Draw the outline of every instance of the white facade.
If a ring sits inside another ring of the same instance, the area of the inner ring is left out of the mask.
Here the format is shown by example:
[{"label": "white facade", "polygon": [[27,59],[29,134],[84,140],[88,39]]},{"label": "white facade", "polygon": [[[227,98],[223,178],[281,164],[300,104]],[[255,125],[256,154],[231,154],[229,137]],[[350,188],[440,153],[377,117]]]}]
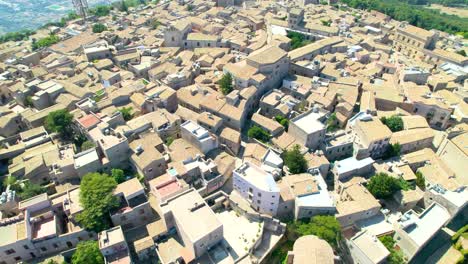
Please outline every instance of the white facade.
[{"label": "white facade", "polygon": [[248,201],[254,209],[261,213],[267,214],[272,216],[276,215],[278,208],[280,197],[280,191],[272,175],[261,168],[249,162],[245,162],[233,171],[233,184],[234,190],[238,191],[242,197]]}]

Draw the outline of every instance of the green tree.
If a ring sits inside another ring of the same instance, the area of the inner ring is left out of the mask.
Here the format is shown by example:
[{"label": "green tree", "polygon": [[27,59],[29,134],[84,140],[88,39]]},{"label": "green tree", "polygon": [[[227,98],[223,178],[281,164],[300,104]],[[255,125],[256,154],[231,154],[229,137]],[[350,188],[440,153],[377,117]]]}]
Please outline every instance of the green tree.
[{"label": "green tree", "polygon": [[18,41],[27,40],[29,36],[30,36],[36,33],[35,31],[29,30],[21,30],[23,31],[14,32],[10,32],[0,36],[0,43],[4,43],[10,41]]},{"label": "green tree", "polygon": [[385,199],[389,198],[397,191],[401,189],[401,186],[399,180],[393,177],[392,177],[385,173],[379,173],[371,177],[366,186],[369,191],[375,198],[380,199]]},{"label": "green tree", "polygon": [[465,57],[467,57],[466,51],[463,49],[460,50],[456,52],[456,53]]},{"label": "green tree", "polygon": [[338,129],[337,123],[338,121],[336,114],[337,113],[332,113],[328,119],[327,118],[326,126],[327,124],[326,128],[327,132],[332,132]]},{"label": "green tree", "polygon": [[112,169],[111,171],[111,175],[118,184],[124,182],[125,180],[125,174],[123,170],[119,169]]},{"label": "green tree", "polygon": [[45,120],[44,127],[50,132],[55,132],[59,133],[61,137],[70,139],[73,135],[73,131],[71,127],[73,116],[70,112],[65,109],[62,110],[59,110],[49,113]]},{"label": "green tree", "polygon": [[250,138],[254,138],[262,142],[267,142],[270,140],[271,136],[268,132],[263,129],[259,127],[254,125],[248,131],[248,137]]},{"label": "green tree", "polygon": [[389,118],[383,117],[380,119],[384,125],[385,124],[392,132],[397,132],[403,130],[404,126],[402,118],[399,116],[394,115],[390,117]]},{"label": "green tree", "polygon": [[38,195],[46,192],[46,189],[39,185],[31,183],[32,182],[26,181],[21,188],[18,193],[18,196],[23,200],[31,198]]},{"label": "green tree", "polygon": [[219,81],[218,83],[220,86],[221,92],[225,95],[229,94],[233,89],[232,81],[233,83],[232,77],[230,73],[225,73]]},{"label": "green tree", "polygon": [[124,107],[120,109],[119,108],[119,113],[120,111],[125,121],[131,120],[133,117],[134,116],[132,112],[133,108],[131,107]]},{"label": "green tree", "polygon": [[101,23],[97,23],[93,25],[92,29],[93,33],[100,33],[107,30],[107,26]]},{"label": "green tree", "polygon": [[90,10],[90,13],[98,17],[101,17],[106,16],[110,14],[111,7],[109,6],[103,5],[99,5],[94,8]]},{"label": "green tree", "polygon": [[416,177],[416,186],[418,186],[421,190],[425,190],[426,185],[425,182],[425,178],[421,172],[419,171],[418,171],[415,173]]},{"label": "green tree", "polygon": [[97,241],[89,240],[90,241],[86,241],[78,243],[76,250],[72,256],[71,264],[103,264],[105,263],[104,258],[99,249],[98,243]]},{"label": "green tree", "polygon": [[398,143],[394,143],[396,144],[389,144],[386,151],[385,152],[382,158],[385,159],[391,158],[394,157],[399,156],[401,151],[401,145]]},{"label": "green tree", "polygon": [[122,12],[128,12],[128,5],[126,1],[124,0],[122,0],[120,4],[119,10]]},{"label": "green tree", "polygon": [[118,199],[113,195],[113,191],[117,185],[117,183],[114,178],[106,174],[94,173],[90,173],[85,175],[81,181],[80,188],[80,194],[79,198],[81,206],[83,207],[83,211],[77,216],[77,221],[83,225],[87,229],[97,233],[110,227],[109,215],[109,211],[118,206]]},{"label": "green tree", "polygon": [[11,175],[10,175],[6,177],[5,177],[3,181],[3,186],[7,187],[9,185],[14,186],[18,184],[17,178]]},{"label": "green tree", "polygon": [[48,47],[59,42],[60,40],[61,39],[57,36],[53,34],[50,35],[44,38],[40,39],[32,44],[32,49],[35,50],[42,48]]},{"label": "green tree", "polygon": [[293,50],[304,46],[311,43],[311,41],[306,40],[306,39],[305,35],[295,32],[291,31],[287,33],[287,36],[290,40],[291,38],[291,50]]},{"label": "green tree", "polygon": [[330,20],[320,20],[322,24],[323,25],[329,27],[331,25],[332,21]]},{"label": "green tree", "polygon": [[297,221],[292,224],[290,230],[298,236],[314,235],[328,242],[333,247],[337,249],[338,243],[342,238],[341,233],[341,227],[338,221],[334,216],[326,215],[318,215],[306,220],[301,220]]},{"label": "green tree", "polygon": [[87,140],[81,144],[81,151],[84,151],[95,147],[95,144],[92,142],[88,140]]},{"label": "green tree", "polygon": [[300,146],[296,144],[291,150],[286,150],[283,154],[283,159],[285,164],[288,168],[290,173],[295,174],[303,173],[306,172],[307,168],[308,167],[307,162],[304,156],[301,152],[300,150]]},{"label": "green tree", "polygon": [[152,21],[151,25],[152,29],[156,29],[162,24],[157,20],[153,20],[155,21]]},{"label": "green tree", "polygon": [[174,142],[174,138],[172,136],[168,136],[166,139],[165,143],[168,147],[169,146]]},{"label": "green tree", "polygon": [[279,123],[284,127],[287,132],[288,130],[289,124],[289,120],[285,117],[281,115],[276,115],[275,118],[275,120]]},{"label": "green tree", "polygon": [[385,247],[389,250],[390,254],[391,255],[387,258],[387,262],[390,264],[401,264],[406,263],[406,262],[401,252],[397,251],[395,248],[395,241],[392,237],[388,235],[384,235],[384,236],[379,237],[379,239]]}]

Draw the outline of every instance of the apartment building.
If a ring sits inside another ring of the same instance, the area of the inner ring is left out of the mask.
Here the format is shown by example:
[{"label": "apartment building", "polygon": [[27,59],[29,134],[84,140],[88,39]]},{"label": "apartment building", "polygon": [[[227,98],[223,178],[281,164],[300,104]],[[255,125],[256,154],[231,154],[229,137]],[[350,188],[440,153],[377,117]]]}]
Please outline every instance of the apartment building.
[{"label": "apartment building", "polygon": [[298,142],[310,149],[313,150],[317,149],[318,147],[323,141],[325,137],[326,129],[325,123],[329,112],[325,110],[315,107],[308,111],[290,120],[289,125],[288,133],[294,137]]},{"label": "apartment building", "polygon": [[105,127],[97,127],[93,129],[88,132],[90,138],[99,148],[105,158],[102,161],[104,167],[113,168],[125,168],[128,164],[129,151],[130,149],[128,141],[126,137],[120,133],[115,131],[111,128],[103,126]]},{"label": "apartment building", "polygon": [[457,178],[459,178],[461,183],[468,186],[468,177],[465,175],[468,170],[468,148],[467,150],[468,142],[468,133],[464,133],[450,139],[448,138],[444,139],[438,149],[436,153],[445,164],[453,171]]},{"label": "apartment building", "polygon": [[363,179],[359,177],[355,177],[344,184],[340,182],[338,184],[337,192],[339,196],[336,207],[338,213],[336,217],[344,229],[351,226],[357,221],[369,218],[376,215],[380,212],[381,205],[366,188],[362,185]]},{"label": "apartment building", "polygon": [[123,233],[121,226],[117,226],[110,229],[102,231],[98,235],[98,245],[101,252],[104,257],[106,264],[131,264],[132,262],[130,252]]},{"label": "apartment building", "polygon": [[272,175],[266,172],[256,165],[250,162],[245,162],[233,171],[233,187],[244,199],[248,201],[253,208],[260,213],[275,216],[277,213],[280,197],[280,191]]},{"label": "apartment building", "polygon": [[392,133],[389,128],[385,125],[377,118],[373,117],[369,115],[365,115],[354,120],[350,120],[350,125],[354,138],[354,155],[359,159],[370,157],[374,159],[381,157],[385,152],[387,150]]},{"label": "apartment building", "polygon": [[131,155],[129,160],[132,167],[134,167],[139,174],[144,176],[146,181],[150,180],[154,178],[163,174],[167,168],[167,165],[163,153],[165,152],[162,139],[155,133],[150,132],[139,136],[141,137],[133,141],[129,145],[133,153]]},{"label": "apartment building", "polygon": [[257,94],[262,95],[268,90],[279,87],[283,79],[287,74],[289,70],[289,59],[285,51],[275,46],[267,46],[251,53],[246,59],[236,63],[229,63],[224,66],[223,71],[232,75],[235,87],[244,88],[254,85],[258,90]]},{"label": "apartment building", "polygon": [[401,52],[411,58],[420,58],[424,56],[423,50],[428,49],[430,50],[434,48],[436,43],[438,39],[438,34],[432,31],[428,31],[418,27],[410,25],[404,21],[396,28],[396,32],[394,40],[394,47],[397,51]]},{"label": "apartment building", "polygon": [[189,189],[184,192],[178,194],[160,203],[161,212],[161,216],[166,226],[167,230],[175,230],[181,239],[188,254],[181,256],[185,259],[192,260],[201,256],[209,249],[213,247],[223,239],[223,226],[215,214],[205,201],[195,189]]},{"label": "apartment building", "polygon": [[217,137],[211,133],[203,127],[189,120],[181,125],[181,134],[182,138],[189,142],[196,147],[204,154],[205,154],[211,150],[218,148],[219,145]]},{"label": "apartment building", "polygon": [[75,248],[77,244],[81,241],[94,238],[95,234],[82,229],[67,212],[69,204],[68,193],[63,193],[51,199],[47,194],[42,194],[20,202],[18,206],[20,213],[14,217],[2,219],[0,222],[1,244],[0,249],[0,263],[5,264],[15,263],[33,260]]},{"label": "apartment building", "polygon": [[404,154],[427,148],[432,147],[432,142],[434,138],[434,131],[430,128],[416,128],[418,129],[404,130],[393,133],[390,140],[390,144],[396,144],[396,143],[400,144],[401,149],[399,153]]},{"label": "apartment building", "polygon": [[111,219],[114,226],[122,226],[123,229],[130,229],[148,223],[154,217],[152,209],[149,203],[148,197],[146,196],[144,188],[137,178],[134,178],[117,185],[113,193],[117,197],[119,202],[119,206],[110,212]]},{"label": "apartment building", "polygon": [[281,198],[278,210],[278,215],[281,216],[294,215],[295,220],[313,217],[315,215],[332,214],[336,212],[335,203],[332,197],[327,190],[327,185],[319,171],[317,170],[311,174],[308,173],[284,176],[278,184],[280,190]]}]

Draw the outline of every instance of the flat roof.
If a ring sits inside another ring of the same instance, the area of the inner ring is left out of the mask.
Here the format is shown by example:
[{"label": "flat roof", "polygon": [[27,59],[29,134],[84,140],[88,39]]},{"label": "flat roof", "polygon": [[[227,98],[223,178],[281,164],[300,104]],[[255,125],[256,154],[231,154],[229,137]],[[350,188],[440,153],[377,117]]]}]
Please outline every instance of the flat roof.
[{"label": "flat roof", "polygon": [[191,241],[196,241],[219,228],[222,228],[222,224],[218,219],[212,210],[196,190],[191,189],[169,201],[167,206],[169,207],[173,214],[174,218],[178,224],[179,228],[183,229],[183,232],[189,237]]},{"label": "flat roof", "polygon": [[258,188],[270,192],[280,192],[279,188],[276,183],[273,176],[269,173],[252,163],[247,161],[234,170],[235,172],[249,182],[254,185]]},{"label": "flat roof", "polygon": [[365,231],[364,231],[357,234],[351,239],[356,246],[374,263],[381,263],[384,259],[388,257],[390,253],[384,245],[374,236]]},{"label": "flat roof", "polygon": [[354,157],[350,157],[345,159],[336,162],[336,166],[338,174],[342,174],[351,171],[359,169],[368,166],[372,165],[375,161],[370,157],[364,159],[358,160]]},{"label": "flat roof", "polygon": [[310,112],[300,116],[299,116],[291,121],[302,130],[308,134],[309,134],[325,129],[325,126],[319,119],[323,117],[325,113],[320,111],[318,112],[310,111]]},{"label": "flat roof", "polygon": [[438,232],[445,224],[451,217],[447,210],[443,207],[436,203],[434,203],[419,215],[415,211],[411,210],[407,212],[403,215],[398,222],[404,231],[406,231],[408,235],[417,245],[422,246]]}]

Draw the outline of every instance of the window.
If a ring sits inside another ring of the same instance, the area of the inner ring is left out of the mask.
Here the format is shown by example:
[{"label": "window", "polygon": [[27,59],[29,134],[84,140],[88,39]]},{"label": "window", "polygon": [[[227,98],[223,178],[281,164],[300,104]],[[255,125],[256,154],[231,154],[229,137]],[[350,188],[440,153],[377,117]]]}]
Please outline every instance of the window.
[{"label": "window", "polygon": [[6,250],[5,253],[6,255],[10,255],[15,253],[17,252],[13,249],[8,249],[10,250]]},{"label": "window", "polygon": [[78,237],[78,241],[81,241],[84,240],[80,237]]},{"label": "window", "polygon": [[253,190],[250,186],[249,188],[249,192],[253,192]]},{"label": "window", "polygon": [[32,258],[36,258],[36,255],[32,252],[30,252],[30,254]]},{"label": "window", "polygon": [[258,193],[258,197],[261,197],[261,193]]},{"label": "window", "polygon": [[30,248],[26,245],[23,245],[24,249],[27,250]]},{"label": "window", "polygon": [[72,248],[73,246],[73,244],[69,241],[66,242],[68,248]]},{"label": "window", "polygon": [[40,247],[41,251],[45,252],[46,250],[47,252],[47,248],[45,247],[41,247],[41,249]]},{"label": "window", "polygon": [[262,202],[259,200],[257,200],[257,203],[260,204]]},{"label": "window", "polygon": [[19,256],[14,258],[16,262],[17,261],[20,261],[21,259],[21,257]]}]

